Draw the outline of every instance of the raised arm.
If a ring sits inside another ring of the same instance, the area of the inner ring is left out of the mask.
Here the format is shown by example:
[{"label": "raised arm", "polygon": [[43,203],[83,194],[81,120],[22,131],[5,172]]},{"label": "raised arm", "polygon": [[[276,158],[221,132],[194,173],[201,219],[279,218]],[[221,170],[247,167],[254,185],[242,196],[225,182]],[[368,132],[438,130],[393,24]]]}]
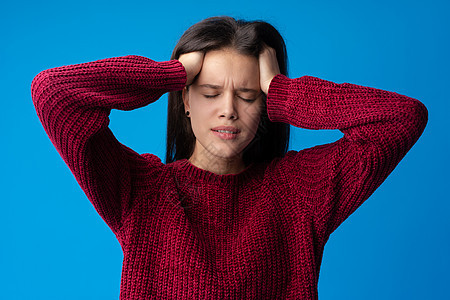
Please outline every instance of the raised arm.
[{"label": "raised arm", "polygon": [[136,56],[124,56],[46,70],[38,74],[33,80],[31,89],[33,102],[40,120],[50,139],[74,175],[78,182],[97,211],[116,235],[121,227],[123,219],[132,203],[137,187],[144,177],[148,180],[157,178],[158,169],[162,164],[156,155],[146,159],[117,141],[108,126],[110,109],[130,110],[144,106],[155,101],[165,92],[182,89],[186,81],[186,73],[180,61],[156,62],[144,57]]},{"label": "raised arm", "polygon": [[[289,151],[282,163],[285,173],[292,177],[292,190],[297,191],[304,201],[308,202],[316,221],[323,238],[327,238],[340,224],[362,204],[389,175],[421,135],[427,123],[427,110],[423,104],[417,100],[395,93],[347,83],[338,84],[309,76],[294,79],[290,79],[282,75],[276,75],[271,82],[267,101],[269,118],[273,121],[289,123],[294,126],[309,129],[338,129],[345,134],[340,140],[330,144],[318,146],[298,152]],[[297,185],[307,188],[300,191]]]}]

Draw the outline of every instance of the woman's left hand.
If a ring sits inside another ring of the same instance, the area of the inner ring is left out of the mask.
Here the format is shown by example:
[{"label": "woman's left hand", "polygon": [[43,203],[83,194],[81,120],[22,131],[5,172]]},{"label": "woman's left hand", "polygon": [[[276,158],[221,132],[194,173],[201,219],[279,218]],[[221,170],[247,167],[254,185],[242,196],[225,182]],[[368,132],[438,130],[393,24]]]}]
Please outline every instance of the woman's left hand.
[{"label": "woman's left hand", "polygon": [[276,51],[272,48],[266,45],[265,45],[262,51],[259,56],[260,81],[261,89],[267,96],[269,88],[272,79],[278,74],[280,74],[280,71],[276,55]]}]

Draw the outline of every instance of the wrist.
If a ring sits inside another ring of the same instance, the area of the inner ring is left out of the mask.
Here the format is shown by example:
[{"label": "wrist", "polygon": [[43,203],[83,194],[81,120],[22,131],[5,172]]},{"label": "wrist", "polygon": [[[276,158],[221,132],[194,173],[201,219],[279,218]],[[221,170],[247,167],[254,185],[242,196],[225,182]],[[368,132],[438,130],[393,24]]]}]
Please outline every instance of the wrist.
[{"label": "wrist", "polygon": [[272,82],[276,75],[277,75],[279,74],[274,74],[269,77],[269,79],[265,80],[261,88],[263,92],[267,95],[268,95],[269,90],[271,82]]}]

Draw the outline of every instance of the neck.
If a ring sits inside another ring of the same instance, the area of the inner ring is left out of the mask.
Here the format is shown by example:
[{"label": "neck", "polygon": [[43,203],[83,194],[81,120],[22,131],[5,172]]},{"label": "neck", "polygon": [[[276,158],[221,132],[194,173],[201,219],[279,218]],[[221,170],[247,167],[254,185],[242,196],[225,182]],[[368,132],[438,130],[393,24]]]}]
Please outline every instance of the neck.
[{"label": "neck", "polygon": [[206,159],[198,160],[194,155],[189,158],[190,163],[199,168],[219,175],[232,174],[237,174],[243,171],[246,167],[241,157],[233,160],[218,159],[216,158],[213,160],[204,160]]}]

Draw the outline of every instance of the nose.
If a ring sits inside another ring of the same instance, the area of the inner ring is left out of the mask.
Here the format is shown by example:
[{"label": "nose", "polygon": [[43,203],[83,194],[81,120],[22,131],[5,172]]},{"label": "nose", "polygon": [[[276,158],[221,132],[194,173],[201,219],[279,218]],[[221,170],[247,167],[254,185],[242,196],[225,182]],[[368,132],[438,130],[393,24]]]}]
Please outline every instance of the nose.
[{"label": "nose", "polygon": [[223,100],[221,104],[220,117],[223,118],[230,119],[234,119],[234,120],[238,119],[238,114],[236,106],[235,97],[233,93],[226,93],[223,98]]}]

